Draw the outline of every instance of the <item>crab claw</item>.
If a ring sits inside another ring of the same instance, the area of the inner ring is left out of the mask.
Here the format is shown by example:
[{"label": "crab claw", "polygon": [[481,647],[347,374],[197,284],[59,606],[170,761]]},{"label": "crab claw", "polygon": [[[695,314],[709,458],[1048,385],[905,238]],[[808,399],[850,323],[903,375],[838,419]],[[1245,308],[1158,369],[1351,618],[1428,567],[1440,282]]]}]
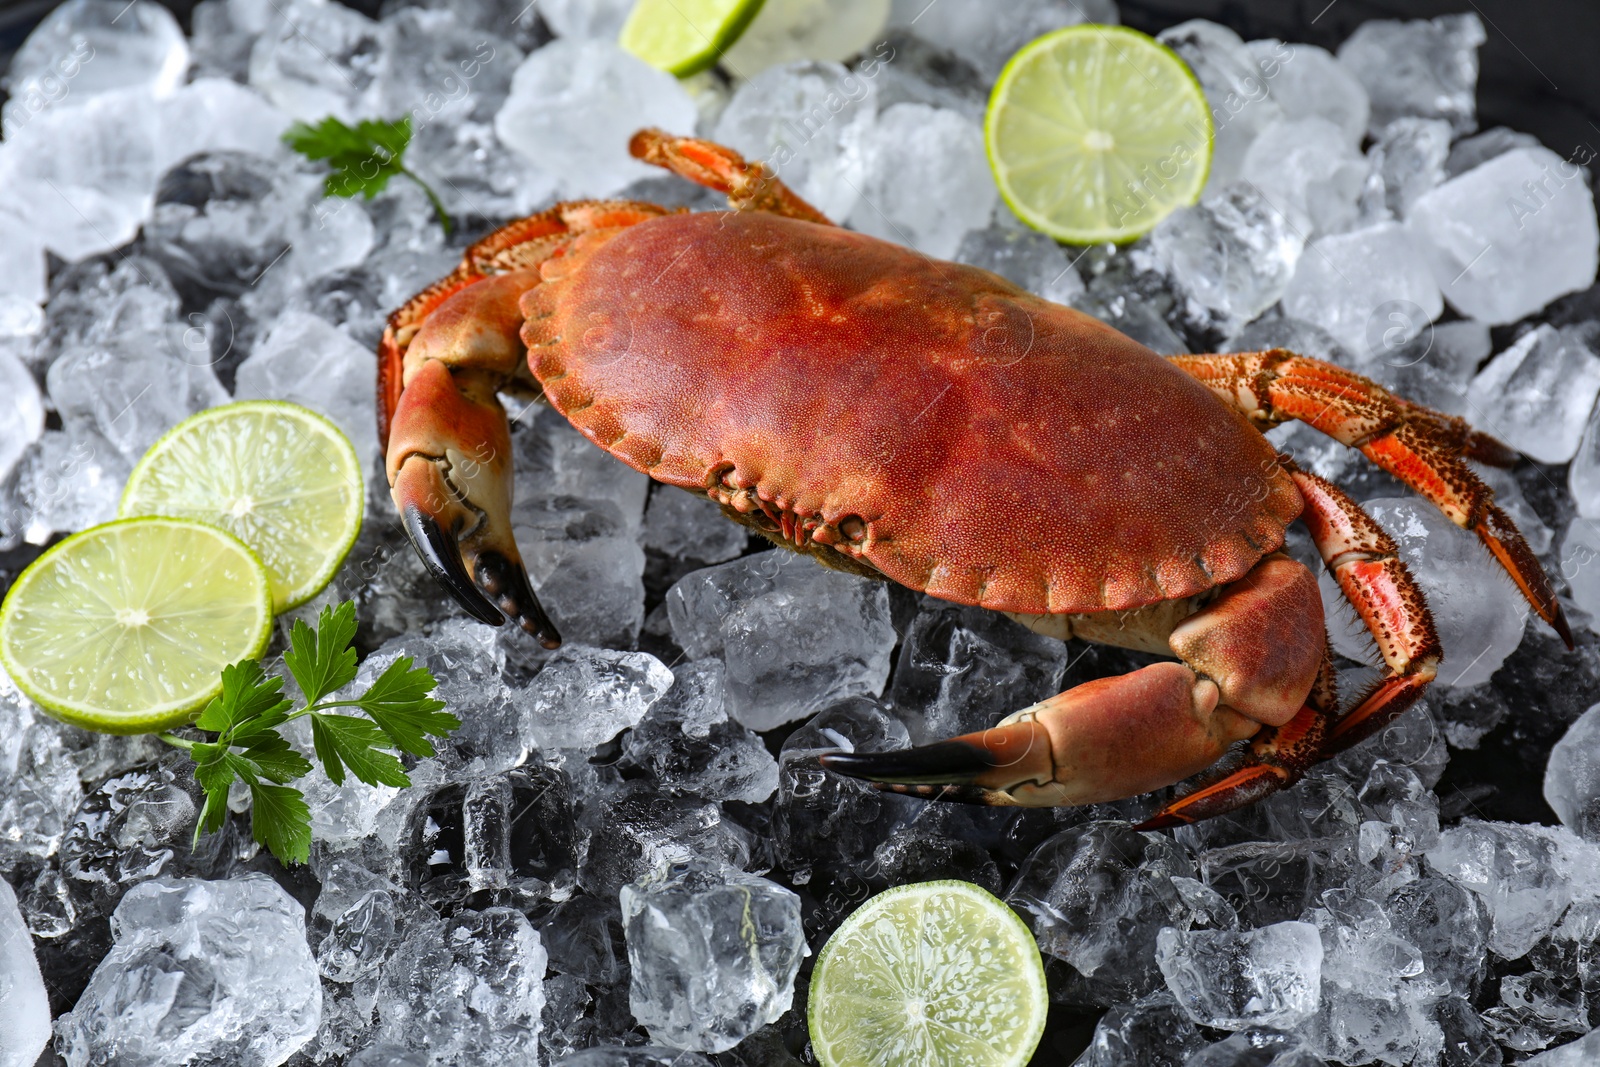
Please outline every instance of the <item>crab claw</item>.
[{"label": "crab claw", "polygon": [[389,455],[391,492],[409,538],[428,569],[476,620],[499,626],[507,616],[548,648],[559,647],[560,635],[536,598],[512,536],[510,519],[511,487],[509,431],[491,380],[460,371],[454,374],[440,361],[424,361],[407,384],[392,422]]},{"label": "crab claw", "polygon": [[839,773],[870,780],[886,790],[925,797],[999,805],[1045,806],[1094,804],[1145,793],[1195,774],[1214,763],[1233,743],[1256,733],[1262,725],[1220,704],[1218,686],[1181,663],[1157,663],[1122,676],[1089,682],[1007,717],[994,728],[911,749],[881,753],[823,754],[821,764]]}]

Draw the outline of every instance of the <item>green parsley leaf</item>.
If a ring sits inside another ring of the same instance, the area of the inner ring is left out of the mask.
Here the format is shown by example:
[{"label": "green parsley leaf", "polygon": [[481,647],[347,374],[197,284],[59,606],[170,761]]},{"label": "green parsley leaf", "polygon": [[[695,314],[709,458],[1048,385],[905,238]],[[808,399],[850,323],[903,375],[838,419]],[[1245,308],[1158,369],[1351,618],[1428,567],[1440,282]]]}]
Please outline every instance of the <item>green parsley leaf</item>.
[{"label": "green parsley leaf", "polygon": [[437,684],[427,668],[414,668],[411,656],[401,656],[394,661],[356,702],[400,750],[419,757],[433,756],[435,750],[425,735],[444,736],[461,726],[459,719],[440,710],[446,706],[443,701],[428,697]]},{"label": "green parsley leaf", "polygon": [[301,792],[293,787],[261,783],[250,783],[252,836],[284,863],[303,863],[308,860],[311,837],[311,822],[309,809]]},{"label": "green parsley leaf", "polygon": [[350,645],[357,631],[354,602],[345,601],[336,607],[324,607],[319,615],[315,632],[302,620],[296,620],[290,634],[291,649],[284,653],[285,664],[296,681],[307,703],[314,703],[352,681],[357,674],[357,657]]},{"label": "green parsley leaf", "polygon": [[315,125],[294,122],[283,135],[283,140],[294,150],[310,159],[327,161],[331,169],[324,182],[325,196],[352,198],[359,194],[370,199],[385,188],[392,177],[400,173],[416,182],[428,197],[447,236],[451,233],[451,222],[435,192],[400,161],[412,137],[410,115],[392,122],[363,119],[353,128],[330,115]]},{"label": "green parsley leaf", "polygon": [[312,763],[292,747],[286,738],[275,732],[267,732],[250,739],[241,752],[229,755],[234,760],[249,760],[254,776],[282,784],[303,776],[312,770]]},{"label": "green parsley leaf", "polygon": [[209,703],[194,724],[201,729],[219,733],[228,733],[243,723],[276,717],[269,725],[274,726],[283,721],[290,704],[281,694],[282,680],[278,678],[267,678],[259,662],[252,660],[244,660],[222,668],[223,692]]},{"label": "green parsley leaf", "polygon": [[[224,758],[225,753],[217,750],[213,758],[209,753],[206,760],[197,763],[194,776],[206,793],[206,799],[195,829],[194,842],[197,847],[201,832],[211,833],[220,830],[228,812],[227,804],[229,789],[236,776],[234,769]],[[196,754],[203,748],[216,751],[215,745],[195,745]]]},{"label": "green parsley leaf", "polygon": [[370,720],[358,717],[323,713],[312,713],[312,730],[316,753],[330,779],[336,784],[343,784],[345,766],[360,780],[368,784],[402,787],[411,783],[400,761],[392,752],[386,751],[390,744],[388,736]]}]

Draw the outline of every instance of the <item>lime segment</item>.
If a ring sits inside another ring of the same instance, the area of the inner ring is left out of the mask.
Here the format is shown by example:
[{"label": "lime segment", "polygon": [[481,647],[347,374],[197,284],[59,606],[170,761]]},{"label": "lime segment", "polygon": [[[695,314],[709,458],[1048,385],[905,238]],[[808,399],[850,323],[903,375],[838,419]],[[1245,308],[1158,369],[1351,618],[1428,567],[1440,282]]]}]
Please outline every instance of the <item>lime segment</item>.
[{"label": "lime segment", "polygon": [[227,530],[256,552],[269,574],[275,611],[281,612],[306,601],[327,585],[358,535],[362,518],[363,492],[359,458],[348,438],[328,419],[299,405],[276,401],[247,401],[206,410],[178,424],[157,442],[136,465],[124,491],[118,514],[124,517],[155,515],[192,519]]},{"label": "lime segment", "polygon": [[898,1067],[905,1064],[932,1066],[1020,1067],[1028,1061],[1043,1034],[1048,998],[1041,957],[1031,932],[1009,906],[972,883],[949,880],[898,886],[874,897],[846,919],[820,953],[809,992],[809,1027],[813,1047],[823,1067]]},{"label": "lime segment", "polygon": [[988,157],[1003,199],[1024,222],[1059,240],[1079,244],[1129,241],[1147,232],[1175,209],[1196,202],[1205,184],[1211,159],[1212,119],[1203,90],[1191,71],[1173,51],[1144,34],[1123,27],[1085,24],[1066,28],[1035,39],[1009,60],[991,94],[984,124]]},{"label": "lime segment", "polygon": [[107,733],[135,733],[161,730],[184,723],[221,689],[222,666],[261,654],[270,636],[272,613],[267,575],[253,553],[237,539],[220,530],[187,520],[138,519],[111,522],[71,536],[44,553],[20,575],[0,610],[0,661],[21,690],[52,714],[72,724]]},{"label": "lime segment", "polygon": [[656,67],[682,77],[710,68],[746,28],[761,8],[763,0],[638,0],[623,27],[619,41],[621,47]]}]

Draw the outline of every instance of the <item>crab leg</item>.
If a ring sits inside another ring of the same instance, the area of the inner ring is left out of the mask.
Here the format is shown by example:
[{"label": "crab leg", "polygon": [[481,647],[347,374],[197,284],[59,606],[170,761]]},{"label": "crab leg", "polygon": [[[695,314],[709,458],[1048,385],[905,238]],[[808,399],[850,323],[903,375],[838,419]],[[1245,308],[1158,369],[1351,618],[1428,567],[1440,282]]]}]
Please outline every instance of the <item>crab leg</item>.
[{"label": "crab leg", "polygon": [[759,162],[749,162],[733,149],[708,141],[671,135],[659,129],[648,128],[636,132],[629,144],[630,153],[645,162],[663,167],[684,178],[727,195],[731,209],[738,211],[761,211],[831,226],[831,221],[785,185],[770,168]]},{"label": "crab leg", "polygon": [[[990,730],[900,752],[826,755],[821,761],[832,770],[881,782],[889,791],[1001,805],[1079,805],[1124,798],[1173,784],[1214,764],[1235,742],[1261,734],[1263,726],[1275,727],[1284,767],[1270,769],[1275,788],[1299,774],[1295,767],[1312,761],[1321,739],[1316,724],[1304,721],[1303,710],[1313,689],[1331,699],[1320,597],[1314,577],[1301,564],[1275,552],[1262,560],[1242,579],[1227,586],[1220,597],[1170,630],[1166,644],[1185,662],[1155,664],[1123,676],[1086,683],[1012,715]],[[1261,794],[1258,785],[1242,782],[1230,786],[1233,807]]]},{"label": "crab leg", "polygon": [[1263,429],[1294,418],[1365,454],[1369,459],[1435,504],[1457,525],[1473,531],[1505,569],[1533,608],[1573,648],[1571,631],[1545,571],[1510,518],[1493,503],[1493,493],[1459,457],[1465,455],[1489,463],[1504,463],[1516,455],[1491,437],[1471,429],[1463,420],[1397,399],[1374,382],[1331,364],[1279,349],[1264,352],[1172,357],[1174,362]]}]

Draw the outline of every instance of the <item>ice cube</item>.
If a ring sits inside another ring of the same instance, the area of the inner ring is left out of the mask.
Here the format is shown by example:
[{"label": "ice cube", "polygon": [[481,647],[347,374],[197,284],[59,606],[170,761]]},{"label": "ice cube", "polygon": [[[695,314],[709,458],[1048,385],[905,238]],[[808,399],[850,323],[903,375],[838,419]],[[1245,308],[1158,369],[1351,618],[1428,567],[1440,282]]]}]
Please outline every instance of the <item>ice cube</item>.
[{"label": "ice cube", "polygon": [[1068,658],[1067,645],[1055,639],[1038,635],[995,613],[928,598],[923,603],[904,638],[891,695],[894,705],[905,718],[920,744],[987,728],[1004,716],[1059,693]]},{"label": "ice cube", "polygon": [[405,937],[382,972],[377,1008],[380,1020],[379,1039],[400,1047],[427,1053],[427,1062],[436,1067],[471,1067],[491,1062],[537,1063],[547,954],[536,931],[518,911],[498,907],[480,911],[462,910],[443,923],[420,923]]},{"label": "ice cube", "polygon": [[[997,864],[983,845],[951,835],[934,826],[915,823],[897,828],[873,853],[871,863],[874,876],[891,886],[918,882],[952,878],[971,882],[997,895],[1001,890],[1001,876]],[[929,816],[929,822],[937,821],[935,816]],[[926,811],[937,810],[930,806]]]},{"label": "ice cube", "polygon": [[59,726],[21,694],[9,677],[0,671],[0,874],[12,875],[20,869],[30,869],[53,856],[83,796],[77,770],[61,743],[61,735],[69,728]]},{"label": "ice cube", "polygon": [[1434,875],[1426,875],[1416,881],[1396,889],[1386,903],[1393,932],[1418,948],[1422,955],[1428,976],[1442,987],[1460,996],[1470,996],[1477,988],[1487,960],[1485,948],[1488,939],[1490,919],[1478,896],[1454,882]]},{"label": "ice cube", "polygon": [[1198,303],[1218,315],[1225,330],[1236,330],[1279,301],[1287,288],[1305,244],[1305,231],[1270,202],[1260,187],[1241,180],[1208,194],[1199,204],[1173,212],[1151,233],[1150,246],[1186,293]]},{"label": "ice cube", "polygon": [[673,685],[673,674],[656,658],[646,653],[617,651],[568,644],[554,654],[519,699],[523,712],[525,733],[545,749],[590,749],[638,723],[648,710]]},{"label": "ice cube", "polygon": [[698,112],[693,101],[671,74],[655,69],[608,40],[560,39],[534,52],[515,69],[508,98],[493,121],[501,141],[556,178],[568,195],[603,196],[657,172],[629,156],[628,143],[635,130],[651,126],[686,135],[694,131]]},{"label": "ice cube", "polygon": [[1306,237],[1343,232],[1357,217],[1357,199],[1366,178],[1367,164],[1332,121],[1315,116],[1302,119],[1280,120],[1263,128],[1252,142],[1240,165],[1238,181],[1254,185],[1262,199],[1274,210],[1284,215],[1292,227],[1301,228],[1309,221]]},{"label": "ice cube", "polygon": [[749,540],[745,528],[726,519],[717,503],[703,496],[662,485],[655,488],[651,494],[640,539],[644,548],[660,552],[672,559],[690,559],[708,563],[724,562],[742,554]]},{"label": "ice cube", "polygon": [[852,69],[862,76],[873,79],[877,85],[879,106],[883,107],[902,102],[915,102],[953,109],[981,122],[985,110],[990,82],[968,63],[948,50],[928,42],[908,29],[891,27],[883,39],[852,63]]},{"label": "ice cube", "polygon": [[877,87],[873,81],[832,62],[801,61],[764,70],[739,87],[716,123],[714,138],[750,158],[762,161],[782,180],[827,217],[843,220],[856,206],[867,178],[868,158],[877,135],[875,119]]},{"label": "ice cube", "polygon": [[329,115],[351,124],[362,118],[380,118],[371,88],[383,61],[387,39],[377,23],[349,7],[317,0],[289,0],[272,4],[272,12],[249,54],[249,83],[291,118],[314,123]]},{"label": "ice cube", "polygon": [[1595,876],[1596,849],[1566,828],[1482,821],[1470,818],[1442,833],[1440,844],[1426,854],[1431,868],[1476,894],[1488,909],[1492,925],[1487,947],[1506,960],[1520,959],[1551,930],[1585,879]]},{"label": "ice cube", "polygon": [[1325,49],[1305,43],[1289,44],[1273,38],[1249,41],[1246,47],[1266,80],[1272,97],[1289,120],[1319,117],[1335,123],[1351,147],[1358,147],[1366,133],[1370,109],[1366,90],[1350,71]]},{"label": "ice cube", "polygon": [[116,942],[73,1009],[55,1023],[59,1050],[70,1067],[98,1064],[152,1065],[203,1060],[256,1067],[282,1063],[317,1032],[322,1007],[316,964],[304,937],[304,908],[268,878],[255,874],[223,881],[162,877],[129,890],[111,919]]},{"label": "ice cube", "polygon": [[1071,1067],[1121,1067],[1125,1064],[1136,1063],[1150,1067],[1184,1067],[1193,1062],[1188,1056],[1205,1046],[1205,1040],[1187,1016],[1180,1010],[1171,994],[1162,989],[1134,1003],[1112,1007],[1098,1021],[1088,1046]]},{"label": "ice cube", "polygon": [[1211,930],[1182,932],[1172,928],[1162,929],[1157,939],[1156,962],[1183,1010],[1199,1025],[1234,1030],[1257,1026],[1285,1028],[1295,1026],[1310,1017],[1319,1004],[1323,947],[1316,926],[1302,922],[1284,922],[1248,931]]},{"label": "ice cube", "polygon": [[51,532],[73,532],[115,518],[123,485],[132,467],[124,455],[96,432],[46,430],[22,458],[15,469],[14,496],[17,506],[5,516],[7,538],[25,538],[32,543],[45,544]]},{"label": "ice cube", "polygon": [[[1473,534],[1456,526],[1433,505],[1411,497],[1369,499],[1361,506],[1392,536],[1408,569],[1421,586],[1434,619],[1444,655],[1435,685],[1466,688],[1486,682],[1520,643],[1528,611],[1519,592]],[[1318,577],[1334,648],[1353,659],[1370,662],[1372,645],[1333,580],[1324,574]]]},{"label": "ice cube", "polygon": [[376,975],[394,949],[407,921],[420,907],[414,896],[377,874],[347,861],[336,861],[323,872],[322,886],[310,915],[311,939],[321,975],[334,983],[347,984]]},{"label": "ice cube", "polygon": [[329,417],[354,442],[364,473],[370,471],[378,456],[372,385],[373,354],[319,317],[291,309],[282,314],[237,370],[235,393],[237,399],[280,399],[302,404]]},{"label": "ice cube", "polygon": [[1284,316],[1274,318],[1262,317],[1246,326],[1228,341],[1224,352],[1257,352],[1280,347],[1299,354],[1351,367],[1355,366],[1355,358],[1331,333],[1319,326],[1299,319]]},{"label": "ice cube", "polygon": [[[939,259],[954,255],[966,231],[986,225],[998,197],[985,155],[982,130],[977,123],[956,111],[912,103],[890,105],[878,118],[860,197],[848,217],[855,229],[907,246]],[[926,166],[927,160],[939,160],[939,166]]]},{"label": "ice cube", "polygon": [[631,972],[629,1002],[634,1015],[655,1040],[673,1047],[709,1052],[725,1052],[790,1008],[799,964],[808,952],[801,924],[799,896],[769,880],[703,861],[667,869],[621,889],[621,907]]},{"label": "ice cube", "polygon": [[1569,470],[1568,487],[1579,515],[1588,518],[1600,518],[1600,404],[1590,414]]},{"label": "ice cube", "polygon": [[674,639],[694,659],[720,655],[727,669],[728,714],[752,729],[766,730],[852,695],[880,693],[887,678],[895,635],[889,617],[887,592],[882,584],[823,568],[796,554],[773,550],[688,574],[669,590],[666,598]]},{"label": "ice cube", "polygon": [[1361,204],[1363,216],[1374,221],[1389,217],[1404,219],[1417,199],[1445,180],[1445,165],[1450,143],[1450,125],[1443,120],[1403,117],[1386,126],[1368,153],[1369,170]]},{"label": "ice cube", "polygon": [[180,345],[168,348],[169,334],[152,347],[130,343],[110,348],[87,348],[68,353],[50,366],[46,385],[67,429],[98,432],[131,460],[143,454],[166,430],[191,414],[227,401],[228,397],[209,366],[209,350],[191,361],[183,357],[190,354]]},{"label": "ice cube", "polygon": [[26,205],[13,203],[0,208],[0,294],[38,304],[47,298],[45,248],[45,238],[25,216]]},{"label": "ice cube", "polygon": [[600,800],[596,809],[585,814],[595,822],[587,858],[578,880],[586,892],[601,899],[612,899],[626,884],[638,881],[667,866],[684,863],[698,857],[742,868],[750,859],[751,842],[748,833],[723,815],[719,805],[694,798],[665,796],[649,782],[634,782]]},{"label": "ice cube", "polygon": [[1233,1034],[1221,1041],[1202,1048],[1183,1061],[1183,1067],[1325,1067],[1325,1061],[1314,1053],[1300,1036],[1261,1029],[1251,1029]]},{"label": "ice cube", "polygon": [[597,1047],[575,1051],[555,1062],[551,1067],[712,1067],[711,1061],[694,1052],[684,1051],[657,1046],[613,1047]]},{"label": "ice cube", "polygon": [[1567,580],[1573,602],[1590,617],[1589,628],[1600,633],[1600,521],[1579,517],[1570,523],[1561,545],[1561,574]]},{"label": "ice cube", "polygon": [[256,283],[290,249],[283,218],[290,206],[284,202],[291,178],[282,163],[245,152],[217,151],[192,156],[163,175],[151,219],[143,229],[148,251],[186,293],[193,293],[195,304],[217,293],[239,295]]},{"label": "ice cube", "polygon": [[1338,49],[1338,58],[1365,86],[1371,102],[1370,131],[1376,136],[1389,122],[1403,115],[1447,119],[1457,134],[1468,133],[1476,127],[1474,94],[1478,75],[1477,49],[1487,38],[1477,13],[1414,21],[1372,20],[1362,23]]},{"label": "ice cube", "polygon": [[0,1045],[0,1067],[32,1067],[51,1037],[50,1007],[31,937],[11,886],[0,878],[0,1033],[7,1035]]},{"label": "ice cube", "polygon": [[1581,1039],[1550,1049],[1523,1061],[1522,1067],[1587,1067],[1600,1057],[1600,1029],[1594,1029]]},{"label": "ice cube", "polygon": [[1005,18],[996,18],[993,6],[980,0],[895,0],[890,20],[892,26],[908,29],[919,37],[954,53],[972,65],[992,84],[1005,64],[1022,46],[1048,32],[1081,23],[1116,24],[1119,20],[1114,0],[1025,0],[1007,5]]},{"label": "ice cube", "polygon": [[7,477],[29,445],[38,440],[44,429],[44,414],[42,398],[33,376],[19,358],[8,351],[0,350],[0,392],[7,398],[0,410],[0,481]]},{"label": "ice cube", "polygon": [[1185,852],[1169,837],[1132,831],[1125,823],[1096,821],[1061,832],[1040,845],[1023,863],[1005,898],[1029,923],[1044,952],[1071,965],[1070,997],[1074,1002],[1105,1005],[1129,1002],[1161,989],[1162,982],[1156,949],[1159,935],[1189,930],[1195,918],[1173,878],[1193,878],[1194,869]]},{"label": "ice cube", "polygon": [[1588,840],[1600,842],[1600,704],[1595,704],[1571,725],[1551,750],[1544,779],[1544,796],[1564,824]]},{"label": "ice cube", "polygon": [[1034,294],[1056,303],[1067,304],[1084,292],[1084,285],[1065,249],[1046,235],[1020,225],[1007,225],[997,222],[985,228],[968,230],[954,256],[957,261],[992,271]]},{"label": "ice cube", "polygon": [[771,67],[803,60],[842,61],[862,51],[879,39],[888,17],[890,0],[772,0],[764,4],[750,26],[721,57],[720,64],[737,79],[750,79]]},{"label": "ice cube", "polygon": [[1448,413],[1476,418],[1481,417],[1470,409],[1467,398],[1470,384],[1479,366],[1492,350],[1488,325],[1471,319],[1434,325],[1409,340],[1402,340],[1409,331],[1407,317],[1397,309],[1391,312],[1391,326],[1385,331],[1379,361],[1364,368],[1371,377],[1390,388],[1396,396]]},{"label": "ice cube", "polygon": [[1541,144],[1538,138],[1530,134],[1511,130],[1505,127],[1494,127],[1476,135],[1460,139],[1451,147],[1445,166],[1447,177],[1453,178],[1495,157],[1515,148],[1537,147]]},{"label": "ice cube", "polygon": [[1559,464],[1571,460],[1577,452],[1585,426],[1600,390],[1600,361],[1590,344],[1594,335],[1576,327],[1557,329],[1542,323],[1495,357],[1471,383],[1466,401],[1477,426],[1540,462]]},{"label": "ice cube", "polygon": [[[132,887],[157,876],[171,876],[202,871],[209,857],[193,849],[192,838],[199,809],[193,797],[175,775],[169,763],[147,766],[107,779],[85,795],[63,837],[60,848],[60,869],[75,889],[106,908],[115,903]],[[217,845],[226,835],[211,837],[206,843]]]},{"label": "ice cube", "polygon": [[280,139],[291,119],[254,90],[227,79],[203,78],[187,84],[160,105],[161,133],[157,161],[158,169],[165,169],[201,151],[240,151],[269,157],[286,155],[287,149]]},{"label": "ice cube", "polygon": [[632,6],[631,0],[542,0],[538,9],[540,16],[558,36],[565,38],[616,40]]},{"label": "ice cube", "polygon": [[115,0],[67,0],[40,21],[12,57],[4,82],[10,96],[4,109],[4,136],[8,141],[38,113],[62,102],[76,103],[111,90],[135,89],[157,98],[170,96],[183,82],[189,63],[189,50],[182,31],[173,15],[164,6],[149,2],[120,3]]},{"label": "ice cube", "polygon": [[[1371,359],[1394,334],[1396,328],[1405,341],[1421,332],[1443,310],[1439,288],[1429,267],[1403,228],[1390,222],[1355,231],[1318,237],[1307,246],[1282,301],[1285,314],[1324,328],[1359,359]],[[1392,318],[1395,312],[1402,316],[1400,325]]]},{"label": "ice cube", "polygon": [[[644,554],[636,539],[634,527],[611,500],[543,493],[519,495],[512,508],[513,532],[541,602],[566,640],[601,645],[628,646],[634,643],[644,618]],[[521,482],[539,482],[538,473],[517,471]]]},{"label": "ice cube", "polygon": [[1596,277],[1598,232],[1594,200],[1579,167],[1543,147],[1519,147],[1499,155],[1423,194],[1411,207],[1408,223],[1447,301],[1463,315],[1494,324],[1512,323],[1564,294],[1590,286]]},{"label": "ice cube", "polygon": [[722,664],[713,658],[679,665],[671,690],[653,706],[627,736],[622,747],[626,759],[649,772],[664,791],[721,801],[729,799],[758,804],[772,795],[778,785],[778,765],[754,730],[726,718]]},{"label": "ice cube", "polygon": [[1240,37],[1229,28],[1203,19],[1192,19],[1161,31],[1157,39],[1172,48],[1191,68],[1203,88],[1213,116],[1212,159],[1208,187],[1220,189],[1239,177],[1249,146],[1265,128],[1284,117],[1284,110],[1271,96],[1269,82]]}]

